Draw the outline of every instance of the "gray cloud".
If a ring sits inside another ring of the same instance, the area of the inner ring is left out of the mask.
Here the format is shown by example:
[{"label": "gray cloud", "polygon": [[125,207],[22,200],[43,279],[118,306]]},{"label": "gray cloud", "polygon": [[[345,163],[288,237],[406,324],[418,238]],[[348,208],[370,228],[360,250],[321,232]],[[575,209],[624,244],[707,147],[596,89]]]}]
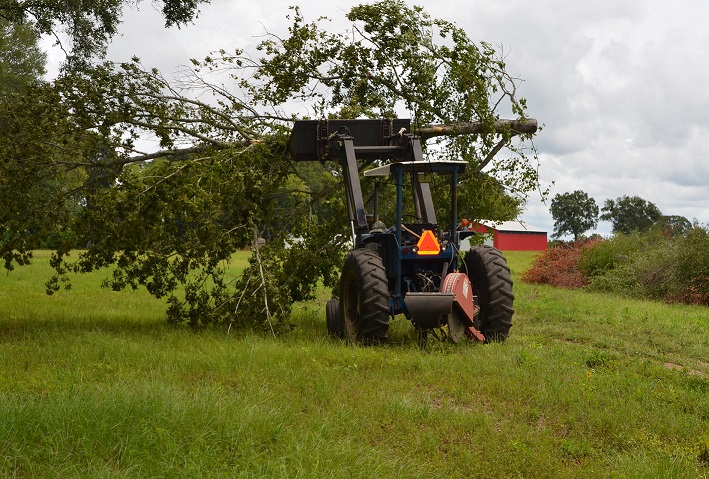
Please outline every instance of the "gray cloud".
[{"label": "gray cloud", "polygon": [[[509,71],[525,79],[519,90],[528,101],[530,115],[545,125],[536,142],[540,155],[540,173],[545,184],[555,182],[551,194],[583,189],[601,205],[605,199],[636,194],[656,204],[665,214],[678,214],[707,223],[709,217],[709,171],[704,150],[709,141],[709,60],[709,30],[704,26],[709,15],[709,4],[704,0],[646,0],[579,2],[564,0],[494,2],[479,0],[418,1],[432,16],[454,21],[476,40],[503,46]],[[141,57],[146,65],[159,67],[168,75],[193,57],[199,58],[216,49],[252,48],[266,30],[285,34],[288,24],[285,18],[292,0],[277,0],[268,2],[213,0],[193,26],[165,31],[161,17],[146,4],[140,11],[127,11],[120,38],[110,48],[110,58],[124,62],[133,55]],[[331,5],[312,0],[299,1],[306,18],[313,20],[322,14],[333,18],[332,28],[346,29],[348,25],[342,14],[359,1],[350,0]],[[547,207],[533,194],[522,219],[551,232],[554,224]],[[610,233],[610,224],[600,223],[599,233]]]}]

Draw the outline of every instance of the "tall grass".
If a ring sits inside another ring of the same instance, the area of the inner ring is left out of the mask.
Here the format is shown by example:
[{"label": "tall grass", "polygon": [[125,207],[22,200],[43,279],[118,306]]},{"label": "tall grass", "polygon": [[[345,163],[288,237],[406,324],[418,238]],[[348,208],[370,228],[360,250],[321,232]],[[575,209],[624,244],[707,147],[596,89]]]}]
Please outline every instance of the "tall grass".
[{"label": "tall grass", "polygon": [[388,347],[362,347],[326,337],[323,301],[295,306],[296,330],[278,338],[218,328],[197,332],[165,324],[162,303],[141,292],[113,292],[99,289],[100,275],[76,279],[74,289],[46,298],[41,285],[49,269],[41,256],[32,267],[19,268],[0,279],[0,477],[203,477],[256,478],[339,477],[370,478],[543,477],[686,478],[709,477],[709,312],[704,308],[625,300],[599,294],[522,284],[518,279],[533,260],[529,253],[507,254],[515,282],[517,315],[509,340],[500,345],[430,343],[424,351],[417,346],[413,328],[403,319],[394,320]]}]

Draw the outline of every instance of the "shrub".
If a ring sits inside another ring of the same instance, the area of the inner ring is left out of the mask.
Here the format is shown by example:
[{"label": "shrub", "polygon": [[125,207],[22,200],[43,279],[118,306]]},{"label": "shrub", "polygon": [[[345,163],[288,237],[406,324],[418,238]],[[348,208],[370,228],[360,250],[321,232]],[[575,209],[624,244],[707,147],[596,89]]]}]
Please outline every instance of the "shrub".
[{"label": "shrub", "polygon": [[658,230],[627,235],[619,235],[607,240],[594,239],[575,243],[560,243],[539,256],[522,278],[524,282],[549,284],[557,287],[575,288],[587,286],[592,289],[627,296],[709,306],[709,228],[696,225],[683,236],[669,236]]},{"label": "shrub", "polygon": [[683,296],[677,299],[694,304],[709,305],[709,230],[705,227],[695,225],[684,237],[679,239],[677,266],[677,276],[683,287]]},{"label": "shrub", "polygon": [[677,296],[684,286],[677,280],[677,267],[678,243],[665,236],[649,235],[648,239],[653,240],[652,242],[647,242],[644,249],[635,253],[628,261],[627,266],[636,278],[637,284],[637,290],[632,292],[634,296],[651,299],[664,300]]},{"label": "shrub", "polygon": [[579,258],[578,268],[585,276],[589,278],[603,274],[625,263],[640,250],[644,249],[642,236],[637,234],[631,235],[619,235],[607,240],[597,240],[589,245],[589,247],[583,249]]},{"label": "shrub", "polygon": [[619,235],[582,251],[578,267],[589,279],[590,288],[622,295],[670,301],[677,301],[705,305],[709,304],[709,233],[706,228],[695,225],[685,236],[674,237],[655,231],[641,234]]},{"label": "shrub", "polygon": [[686,290],[680,300],[685,303],[709,306],[709,276],[704,275],[702,276],[697,276]]},{"label": "shrub", "polygon": [[620,235],[584,250],[579,261],[579,269],[587,275],[592,289],[628,296],[656,299],[666,299],[671,296],[676,296],[681,289],[676,279],[677,241],[658,232],[640,234]]},{"label": "shrub", "polygon": [[544,252],[536,258],[532,266],[522,277],[522,281],[529,283],[548,284],[554,286],[568,288],[579,288],[588,284],[587,278],[578,268],[578,261],[583,249],[595,243],[599,240],[587,240],[573,243],[560,243]]}]

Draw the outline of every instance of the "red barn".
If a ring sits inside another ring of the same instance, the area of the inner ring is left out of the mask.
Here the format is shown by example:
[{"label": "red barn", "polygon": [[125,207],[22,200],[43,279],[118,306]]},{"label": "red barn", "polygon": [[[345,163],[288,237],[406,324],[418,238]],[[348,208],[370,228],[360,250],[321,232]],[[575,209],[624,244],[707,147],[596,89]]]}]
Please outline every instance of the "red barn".
[{"label": "red barn", "polygon": [[486,243],[500,250],[515,251],[541,251],[547,249],[547,232],[523,222],[516,221],[496,222],[481,220],[472,224],[472,229],[478,233],[485,234],[492,234],[492,238],[487,240]]}]

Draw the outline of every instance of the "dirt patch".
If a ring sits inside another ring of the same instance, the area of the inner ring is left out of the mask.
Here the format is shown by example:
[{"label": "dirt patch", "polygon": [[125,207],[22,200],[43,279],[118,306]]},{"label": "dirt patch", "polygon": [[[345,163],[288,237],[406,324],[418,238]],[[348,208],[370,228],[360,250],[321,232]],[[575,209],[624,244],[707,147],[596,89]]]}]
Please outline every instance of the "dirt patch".
[{"label": "dirt patch", "polygon": [[[674,370],[685,371],[690,375],[701,377],[709,380],[709,373],[702,371],[694,369],[686,368],[683,366],[675,363],[669,362],[664,362],[663,365],[665,368]],[[554,338],[554,342],[571,345],[585,345],[581,342],[576,342],[571,340]],[[702,361],[698,361],[700,367],[706,367],[707,370],[709,370],[709,363]]]},{"label": "dirt patch", "polygon": [[687,369],[680,365],[674,363],[668,362],[664,362],[663,366],[669,369],[684,371],[686,371],[689,375],[693,375],[709,379],[709,374],[697,370]]}]

